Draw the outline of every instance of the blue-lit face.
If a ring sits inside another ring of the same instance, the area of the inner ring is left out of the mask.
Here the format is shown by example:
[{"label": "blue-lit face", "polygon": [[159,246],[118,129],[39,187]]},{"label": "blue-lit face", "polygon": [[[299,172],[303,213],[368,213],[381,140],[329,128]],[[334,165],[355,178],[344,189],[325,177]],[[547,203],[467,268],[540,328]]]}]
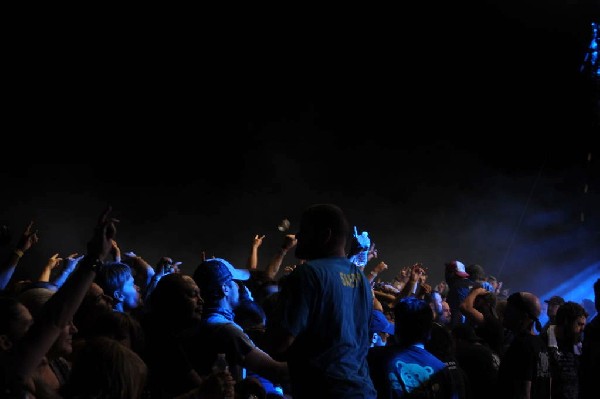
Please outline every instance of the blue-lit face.
[{"label": "blue-lit face", "polygon": [[134,284],[134,278],[130,275],[121,290],[123,309],[134,309],[140,306],[141,302],[141,297],[138,286]]},{"label": "blue-lit face", "polygon": [[229,288],[229,293],[227,299],[230,304],[231,308],[234,309],[239,305],[240,300],[240,296],[239,292],[240,288],[238,284],[233,280],[228,281],[230,282],[225,283]]},{"label": "blue-lit face", "polygon": [[190,317],[195,318],[200,318],[202,313],[203,305],[203,301],[200,295],[200,291],[197,285],[192,278],[188,276],[183,277],[184,282],[183,293],[185,300],[186,308],[189,312]]}]

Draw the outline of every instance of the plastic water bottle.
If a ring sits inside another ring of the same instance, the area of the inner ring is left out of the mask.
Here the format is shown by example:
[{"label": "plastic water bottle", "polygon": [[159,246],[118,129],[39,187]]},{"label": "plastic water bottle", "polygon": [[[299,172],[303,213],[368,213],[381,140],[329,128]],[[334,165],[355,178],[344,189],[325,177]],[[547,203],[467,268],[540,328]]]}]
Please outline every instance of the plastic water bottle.
[{"label": "plastic water bottle", "polygon": [[368,259],[368,252],[370,248],[371,242],[370,238],[367,231],[364,231],[360,234],[358,234],[356,226],[354,228],[354,235],[361,249],[359,253],[355,255],[353,261],[356,265],[360,267],[364,267],[367,263]]}]

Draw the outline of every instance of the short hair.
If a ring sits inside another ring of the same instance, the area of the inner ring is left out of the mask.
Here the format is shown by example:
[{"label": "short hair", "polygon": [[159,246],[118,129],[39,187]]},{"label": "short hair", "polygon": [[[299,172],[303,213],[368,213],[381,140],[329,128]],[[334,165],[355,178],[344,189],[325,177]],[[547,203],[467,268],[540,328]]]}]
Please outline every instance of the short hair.
[{"label": "short hair", "polygon": [[103,290],[106,295],[113,297],[115,291],[121,290],[128,279],[133,276],[130,268],[127,264],[119,262],[111,262],[105,264],[98,269],[95,281]]},{"label": "short hair", "polygon": [[[323,257],[330,256],[332,251],[341,246],[345,247],[351,235],[351,231],[349,222],[341,208],[333,204],[314,204],[304,210],[301,216],[299,233],[298,231],[297,236],[298,242],[296,246],[295,252],[296,258],[309,260]],[[330,232],[330,236],[325,240],[324,233]]]},{"label": "short hair", "polygon": [[433,320],[433,313],[427,301],[414,297],[404,297],[394,306],[395,335],[397,342],[404,346],[420,342],[425,343],[429,338],[431,332]]},{"label": "short hair", "polygon": [[156,307],[163,306],[167,312],[172,309],[175,303],[179,304],[181,303],[174,300],[179,299],[184,297],[183,292],[183,288],[185,283],[183,274],[179,273],[171,273],[162,277],[158,282],[155,289],[150,294],[152,301]]},{"label": "short hair", "polygon": [[472,264],[466,267],[466,271],[469,275],[469,278],[474,281],[479,281],[484,280],[486,276],[485,273],[484,269],[481,265],[477,264]]},{"label": "short hair", "polygon": [[474,307],[483,314],[481,307],[483,306],[485,307],[484,311],[489,309],[493,316],[497,318],[497,313],[496,309],[497,305],[497,298],[496,294],[488,291],[477,296],[474,301]]},{"label": "short hair", "polygon": [[122,312],[107,311],[99,314],[96,320],[94,331],[90,335],[94,337],[102,336],[114,339],[121,343],[128,338],[130,342],[130,349],[140,355],[142,354],[145,346],[145,334],[140,322],[136,319],[131,314]]},{"label": "short hair", "polygon": [[431,337],[425,344],[425,349],[441,360],[445,362],[453,361],[455,350],[455,342],[452,335],[451,330],[447,327],[436,322],[432,322]]},{"label": "short hair", "polygon": [[151,314],[155,315],[163,320],[168,321],[173,327],[178,324],[188,322],[190,317],[187,306],[188,300],[186,289],[187,279],[190,279],[193,284],[197,285],[195,281],[189,276],[181,273],[171,273],[162,277],[157,284],[155,289],[151,292],[148,303]]},{"label": "short hair", "polygon": [[19,294],[17,298],[23,305],[27,307],[31,314],[34,319],[38,319],[44,306],[49,299],[54,295],[55,291],[50,290],[46,288],[31,288],[24,291]]},{"label": "short hair", "polygon": [[580,317],[588,317],[588,314],[584,307],[575,302],[569,301],[559,307],[556,314],[556,325],[567,325],[571,323]]},{"label": "short hair", "polygon": [[528,292],[520,291],[522,292],[516,292],[510,295],[507,299],[507,306],[510,306],[515,309],[523,315],[529,317],[533,322],[537,331],[540,332],[542,331],[542,327],[540,321],[539,322],[540,309],[534,298],[538,298],[532,294]]}]

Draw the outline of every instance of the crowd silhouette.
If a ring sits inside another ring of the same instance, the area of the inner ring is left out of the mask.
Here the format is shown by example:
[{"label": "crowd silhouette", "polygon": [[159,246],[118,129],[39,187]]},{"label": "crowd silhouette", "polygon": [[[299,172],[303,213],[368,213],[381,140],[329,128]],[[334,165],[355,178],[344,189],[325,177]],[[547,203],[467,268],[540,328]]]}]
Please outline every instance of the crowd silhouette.
[{"label": "crowd silhouette", "polygon": [[[598,318],[600,278],[594,283],[595,310],[556,296],[543,301],[535,293],[523,291],[511,293],[479,264],[467,265],[455,258],[440,266],[417,263],[402,268],[389,282],[382,279],[389,268],[373,242],[362,246],[343,210],[333,204],[314,204],[304,210],[297,233],[285,231],[279,250],[261,257],[260,251],[265,235],[250,237],[248,258],[244,268],[235,268],[226,257],[207,257],[201,249],[192,275],[181,271],[176,254],[165,254],[153,264],[132,252],[122,254],[117,243],[119,221],[111,216],[111,207],[102,212],[92,231],[84,255],[73,252],[63,258],[53,252],[37,278],[23,280],[13,279],[15,270],[27,261],[27,252],[40,241],[33,222],[28,223],[16,243],[5,242],[6,256],[0,266],[1,283],[0,310],[1,388],[2,398],[110,398],[121,399],[162,398],[402,398],[591,398],[596,393],[594,379],[599,370]],[[432,287],[427,280],[430,268],[443,267],[445,279]],[[549,323],[541,326],[542,303],[548,303]],[[219,354],[224,354],[228,367],[218,369],[213,366]],[[359,252],[364,251],[364,260],[355,264]],[[294,259],[282,265],[293,249]]]}]

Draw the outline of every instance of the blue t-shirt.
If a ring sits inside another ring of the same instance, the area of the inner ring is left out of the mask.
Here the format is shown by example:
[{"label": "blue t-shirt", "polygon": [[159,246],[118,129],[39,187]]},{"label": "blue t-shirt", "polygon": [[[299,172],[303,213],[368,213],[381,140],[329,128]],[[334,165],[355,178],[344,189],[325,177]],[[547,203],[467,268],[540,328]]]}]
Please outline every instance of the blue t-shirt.
[{"label": "blue t-shirt", "polygon": [[298,266],[284,281],[279,298],[281,309],[281,327],[296,338],[289,350],[288,362],[294,399],[321,397],[336,398],[375,398],[376,394],[370,376],[366,359],[371,341],[369,333],[369,320],[372,309],[372,294],[370,284],[360,269],[346,258],[340,257],[313,260]]},{"label": "blue t-shirt", "polygon": [[393,345],[383,347],[375,347],[371,349],[368,358],[371,371],[371,375],[378,393],[378,398],[392,399],[399,398],[448,399],[458,398],[458,392],[454,389],[448,366],[421,346],[400,347]]}]

